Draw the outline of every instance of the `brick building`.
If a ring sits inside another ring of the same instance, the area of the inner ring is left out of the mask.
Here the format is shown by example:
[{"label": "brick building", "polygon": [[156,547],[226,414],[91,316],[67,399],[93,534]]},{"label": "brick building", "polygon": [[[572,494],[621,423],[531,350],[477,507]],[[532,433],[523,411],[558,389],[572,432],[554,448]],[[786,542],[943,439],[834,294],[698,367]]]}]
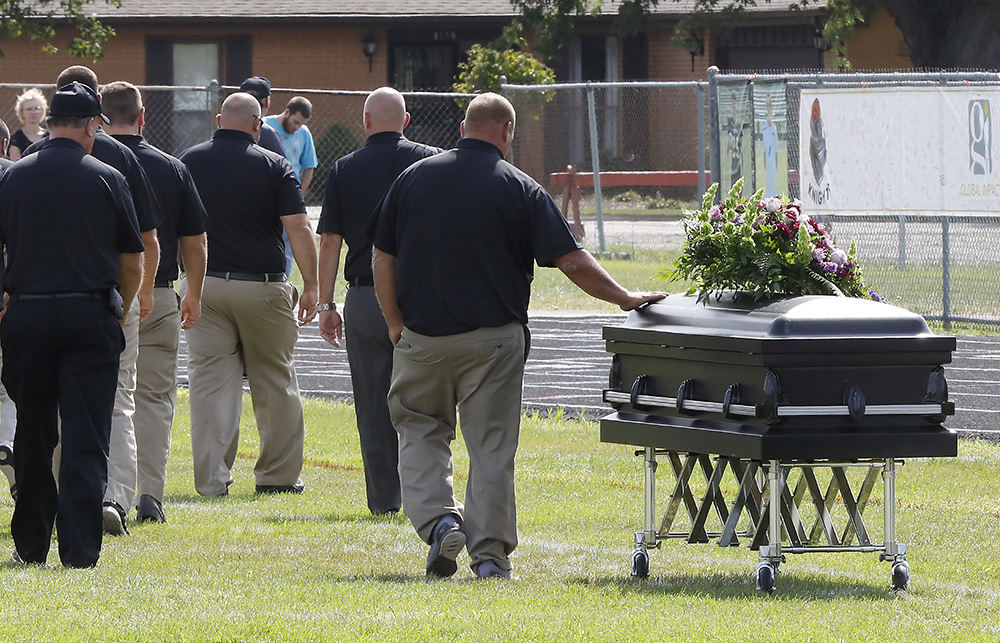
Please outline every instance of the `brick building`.
[{"label": "brick building", "polygon": [[[387,84],[402,90],[449,90],[462,55],[472,44],[491,41],[516,14],[507,0],[293,0],[247,3],[216,0],[124,0],[118,9],[98,1],[89,7],[118,33],[105,47],[105,58],[91,65],[103,82],[123,78],[142,85],[207,85],[214,79],[231,86],[253,73],[268,77],[276,87],[364,90]],[[691,10],[691,0],[661,0],[644,35],[622,39],[611,28],[617,5],[606,0],[602,15],[577,18],[576,33],[561,59],[553,64],[559,81],[704,80],[706,67],[715,63],[724,69],[814,69],[829,65],[815,39],[823,10],[789,11],[782,2],[765,3],[749,10],[748,22],[716,38],[700,35],[701,46],[691,53],[670,44],[678,17]],[[204,98],[176,93],[146,96],[160,123],[150,139],[173,151],[206,136],[213,126],[211,115],[205,113]],[[63,67],[81,62],[64,54],[42,54],[39,42],[23,38],[1,41],[0,83],[50,84]],[[858,29],[849,49],[857,68],[909,67],[901,36],[886,14],[873,16],[870,28]],[[625,120],[672,123],[669,128],[648,127],[644,134],[651,150],[670,149],[694,127],[695,109],[692,96],[689,104],[650,104],[640,106],[640,114],[622,114]],[[345,115],[333,105],[318,110],[311,127],[317,134],[340,122],[356,138],[360,136],[360,113]],[[0,93],[0,115],[15,127],[12,90]],[[545,149],[565,146],[566,132],[546,127]],[[539,177],[551,169],[538,152],[525,169]],[[654,164],[691,168],[692,159],[681,157]],[[457,127],[447,127],[448,137],[426,141],[445,146],[457,133]],[[278,111],[289,96],[277,94],[271,112]],[[460,119],[460,112],[452,104],[444,118]],[[542,126],[537,122],[521,131],[522,136]]]}]

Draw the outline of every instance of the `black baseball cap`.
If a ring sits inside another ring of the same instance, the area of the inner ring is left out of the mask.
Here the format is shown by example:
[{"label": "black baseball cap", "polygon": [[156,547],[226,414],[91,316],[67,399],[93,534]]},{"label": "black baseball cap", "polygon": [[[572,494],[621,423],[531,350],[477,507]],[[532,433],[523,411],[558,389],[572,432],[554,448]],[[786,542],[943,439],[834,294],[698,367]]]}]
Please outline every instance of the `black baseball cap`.
[{"label": "black baseball cap", "polygon": [[261,76],[253,76],[243,81],[240,87],[240,91],[249,93],[261,100],[271,95],[271,83],[265,78]]},{"label": "black baseball cap", "polygon": [[100,102],[97,93],[91,88],[78,82],[73,82],[59,88],[54,95],[49,107],[49,117],[76,117],[80,118],[95,117],[100,117],[104,123],[110,124],[108,118],[102,114]]}]

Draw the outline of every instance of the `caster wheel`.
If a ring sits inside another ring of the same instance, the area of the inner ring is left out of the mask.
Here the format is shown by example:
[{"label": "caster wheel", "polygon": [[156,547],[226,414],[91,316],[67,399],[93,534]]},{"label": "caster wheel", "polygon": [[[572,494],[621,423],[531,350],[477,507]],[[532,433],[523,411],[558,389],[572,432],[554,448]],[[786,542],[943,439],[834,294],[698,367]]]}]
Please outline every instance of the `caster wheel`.
[{"label": "caster wheel", "polygon": [[771,593],[774,591],[774,582],[775,568],[769,563],[760,563],[757,568],[756,575],[756,589],[764,592]]},{"label": "caster wheel", "polygon": [[649,557],[647,551],[644,549],[636,549],[632,556],[632,570],[631,575],[636,578],[647,578],[649,575]]},{"label": "caster wheel", "polygon": [[906,590],[908,587],[910,577],[908,564],[904,561],[901,561],[894,564],[892,568],[892,588],[895,590]]}]

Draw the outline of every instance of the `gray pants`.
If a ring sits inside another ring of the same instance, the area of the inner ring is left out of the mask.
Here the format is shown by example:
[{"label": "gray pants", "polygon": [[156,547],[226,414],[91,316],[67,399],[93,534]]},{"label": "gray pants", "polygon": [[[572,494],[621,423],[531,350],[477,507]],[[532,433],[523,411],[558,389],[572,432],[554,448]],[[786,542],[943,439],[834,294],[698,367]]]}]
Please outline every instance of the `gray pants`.
[{"label": "gray pants", "polygon": [[[400,437],[399,464],[404,510],[420,536],[428,543],[434,523],[448,512],[462,517],[473,568],[491,558],[503,569],[511,568],[508,556],[518,544],[514,487],[514,460],[518,442],[525,341],[523,325],[514,323],[500,327],[480,329],[456,335],[431,337],[405,330],[394,352],[392,382],[388,398],[391,417]],[[451,442],[456,436],[456,406],[460,415],[462,431],[469,453],[470,465],[464,507],[454,496]]]},{"label": "gray pants", "polygon": [[373,287],[351,287],[347,292],[344,314],[345,320],[346,348],[350,367],[354,397],[354,404],[366,482],[368,508],[374,513],[397,511],[401,508],[397,435],[390,418],[386,398],[391,380],[393,346],[388,337],[388,332]]},{"label": "gray pants", "polygon": [[170,447],[171,427],[175,409],[177,380],[176,373],[180,323],[179,303],[177,294],[172,287],[154,288],[153,311],[149,318],[140,323],[134,422],[137,454],[137,496],[150,495],[162,503]]}]

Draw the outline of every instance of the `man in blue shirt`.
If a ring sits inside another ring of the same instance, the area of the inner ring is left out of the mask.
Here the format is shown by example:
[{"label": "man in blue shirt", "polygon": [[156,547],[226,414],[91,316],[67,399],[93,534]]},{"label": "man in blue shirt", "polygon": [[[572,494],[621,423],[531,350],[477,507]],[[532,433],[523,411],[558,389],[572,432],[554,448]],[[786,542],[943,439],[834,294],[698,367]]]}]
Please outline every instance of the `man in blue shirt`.
[{"label": "man in blue shirt", "polygon": [[[300,183],[303,196],[307,195],[314,171],[318,165],[313,138],[306,124],[311,117],[312,106],[309,100],[299,95],[290,100],[281,114],[266,117],[264,121],[276,131],[285,152],[285,156],[291,164]],[[287,237],[284,237],[285,249],[285,274],[290,274],[292,262],[291,249]]]}]

